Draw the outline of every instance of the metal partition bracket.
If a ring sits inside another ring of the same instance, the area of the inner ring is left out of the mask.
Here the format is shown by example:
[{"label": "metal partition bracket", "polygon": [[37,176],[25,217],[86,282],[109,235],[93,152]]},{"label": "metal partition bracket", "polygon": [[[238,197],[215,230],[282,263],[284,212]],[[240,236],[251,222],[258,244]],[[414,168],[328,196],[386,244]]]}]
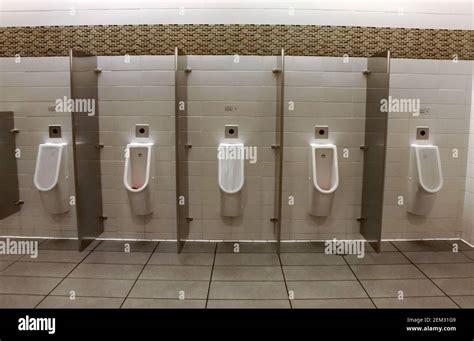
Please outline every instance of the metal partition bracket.
[{"label": "metal partition bracket", "polygon": [[373,72],[370,70],[365,70],[362,72],[364,76],[365,74],[366,76],[371,74]]},{"label": "metal partition bracket", "polygon": [[20,130],[15,128],[8,131],[12,134],[17,134],[21,131]]}]

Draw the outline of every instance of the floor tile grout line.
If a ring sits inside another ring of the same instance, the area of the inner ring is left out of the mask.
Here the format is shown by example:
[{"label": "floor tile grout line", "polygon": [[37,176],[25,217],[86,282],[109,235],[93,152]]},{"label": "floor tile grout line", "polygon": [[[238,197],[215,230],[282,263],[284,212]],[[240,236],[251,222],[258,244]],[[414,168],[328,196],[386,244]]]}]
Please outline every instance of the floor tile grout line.
[{"label": "floor tile grout line", "polygon": [[[402,252],[400,251],[404,257],[424,275],[425,275],[432,284],[437,288],[447,297],[455,304],[455,306],[461,309],[461,308],[451,297],[434,282],[433,279],[420,269],[417,264],[412,261],[409,257]],[[394,245],[397,250],[399,250],[399,248],[395,245]]]},{"label": "floor tile grout line", "polygon": [[50,296],[50,295],[60,284],[64,282],[64,281],[67,277],[70,274],[87,258],[91,252],[101,244],[101,242],[100,242],[95,246],[93,247],[87,251],[87,250],[81,251],[83,252],[87,252],[87,253],[71,270],[59,281],[57,285],[52,288],[49,293],[44,296],[37,305],[35,305],[34,309],[37,309],[38,307],[46,298]]},{"label": "floor tile grout line", "polygon": [[286,295],[290,306],[290,309],[293,309],[293,306],[292,301],[289,296],[289,290],[288,285],[284,271],[283,266],[280,255],[282,254],[278,253],[277,254],[279,260],[280,266],[280,267],[283,277],[285,287],[286,291]]},{"label": "floor tile grout line", "polygon": [[119,308],[120,309],[122,309],[124,304],[128,298],[133,289],[138,281],[139,278],[143,272],[145,268],[148,264],[150,260],[153,256],[155,250],[157,249],[160,242],[158,242],[155,246],[153,250],[150,254],[146,262],[147,263],[144,263],[141,270],[138,274],[131,287],[127,294],[123,300]]},{"label": "floor tile grout line", "polygon": [[[13,261],[3,269],[1,271],[0,269],[0,273],[2,272],[14,264],[21,261],[19,260],[28,255],[21,255]],[[40,240],[38,244],[38,252],[40,249],[40,245],[44,244],[47,240],[45,238],[44,240]]]},{"label": "floor tile grout line", "polygon": [[376,309],[378,309],[377,305],[375,303],[372,298],[367,291],[356,274],[353,270],[351,266],[347,261],[347,260],[343,255],[342,259],[343,258],[350,270],[356,279],[359,284],[362,288],[367,296],[368,297],[375,308]]},{"label": "floor tile grout line", "polygon": [[208,309],[208,305],[210,293],[212,282],[213,275],[217,253],[218,244],[216,242],[214,252],[213,263],[211,269],[211,273],[209,281],[208,289],[206,298],[205,305],[204,309]]}]

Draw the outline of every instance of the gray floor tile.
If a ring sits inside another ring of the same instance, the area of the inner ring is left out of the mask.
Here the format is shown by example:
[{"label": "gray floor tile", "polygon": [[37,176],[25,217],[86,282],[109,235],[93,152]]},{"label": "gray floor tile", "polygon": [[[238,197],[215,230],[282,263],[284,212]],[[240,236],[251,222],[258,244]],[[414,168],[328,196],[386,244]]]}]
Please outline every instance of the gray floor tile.
[{"label": "gray floor tile", "polygon": [[465,309],[468,308],[474,308],[474,295],[472,296],[450,296],[460,307]]},{"label": "gray floor tile", "polygon": [[140,279],[157,280],[200,280],[209,281],[211,277],[212,266],[185,266],[151,265],[146,265],[141,275],[140,274]]},{"label": "gray floor tile", "polygon": [[209,300],[207,307],[213,309],[257,309],[286,309],[290,308],[290,304],[288,300]]},{"label": "gray floor tile", "polygon": [[13,262],[4,261],[0,261],[0,274],[2,270],[3,270],[13,263]]},{"label": "gray floor tile", "polygon": [[71,291],[74,291],[76,297],[82,296],[89,297],[126,297],[134,282],[133,280],[89,279],[65,278],[54,290],[51,295],[56,296],[69,296]]},{"label": "gray floor tile", "polygon": [[39,295],[12,295],[0,294],[0,309],[9,308],[20,308],[31,309],[35,307],[45,296]]},{"label": "gray floor tile", "polygon": [[84,263],[95,264],[125,264],[136,265],[145,264],[149,258],[151,254],[150,252],[128,252],[97,251],[93,251],[84,261]]},{"label": "gray floor tile", "polygon": [[47,295],[61,280],[61,278],[53,278],[25,277],[20,277],[2,276],[0,279],[0,293],[9,294],[30,294]]},{"label": "gray floor tile", "polygon": [[356,279],[351,270],[347,265],[341,265],[339,266],[284,266],[283,269],[285,275],[285,279],[288,281],[319,280],[356,280]]},{"label": "gray floor tile", "polygon": [[[39,245],[39,250],[62,250],[79,251],[79,243],[77,239],[50,239],[45,241]],[[97,241],[92,241],[85,249],[86,251],[91,250],[95,248],[99,242]]]},{"label": "gray floor tile", "polygon": [[430,263],[457,263],[470,262],[472,261],[463,254],[464,253],[459,252],[455,253],[451,251],[436,251],[432,252],[426,251],[427,252],[420,251],[422,252],[403,252],[412,262],[417,264]]},{"label": "gray floor tile", "polygon": [[458,246],[458,250],[465,251],[473,251],[474,249],[473,247],[461,240],[446,240],[445,242],[449,244],[451,249],[453,248],[453,244],[456,243]]},{"label": "gray floor tile", "polygon": [[254,300],[263,299],[287,299],[288,297],[284,282],[230,282],[226,282],[212,281],[209,294],[209,299],[223,299],[221,300],[232,299]]},{"label": "gray floor tile", "polygon": [[474,277],[474,263],[449,263],[447,264],[419,264],[418,266],[428,277],[433,278],[442,278],[465,277]]},{"label": "gray floor tile", "polygon": [[74,308],[89,308],[93,309],[100,308],[109,308],[111,309],[120,308],[121,305],[124,299],[122,298],[112,298],[90,297],[77,297],[73,300],[70,299],[69,296],[48,296],[39,304],[37,308],[51,309]]},{"label": "gray floor tile", "polygon": [[452,300],[447,297],[405,297],[402,301],[397,298],[374,298],[373,300],[375,304],[378,308],[409,308],[407,309],[419,308],[449,309],[458,308]]},{"label": "gray floor tile", "polygon": [[[391,242],[387,241],[382,241],[380,247],[380,251],[383,252],[394,252],[398,251]],[[365,246],[365,251],[368,252],[375,252],[374,248],[372,247],[370,243],[366,243]]]},{"label": "gray floor tile", "polygon": [[209,286],[209,281],[165,281],[143,280],[138,280],[132,290],[129,296],[131,298],[152,298],[175,299],[180,299],[184,293],[184,299],[206,299]]},{"label": "gray floor tile", "polygon": [[318,299],[296,300],[292,300],[291,303],[293,308],[314,309],[324,309],[328,308],[337,309],[347,309],[345,308],[360,309],[375,308],[375,307],[369,298],[357,298],[353,299]]},{"label": "gray floor tile", "polygon": [[154,241],[123,241],[107,240],[101,242],[97,248],[94,249],[97,251],[104,251],[125,252],[152,252],[155,248],[158,242]]},{"label": "gray floor tile", "polygon": [[[222,243],[217,243],[217,253],[267,253],[276,254],[277,250],[276,243],[270,242],[261,242],[257,243],[247,242],[226,242]],[[235,247],[238,245],[238,248]],[[238,252],[235,251],[238,250]]]},{"label": "gray floor tile", "polygon": [[139,274],[143,267],[143,265],[117,264],[92,264],[80,263],[68,277],[69,278],[77,278],[104,279],[137,279]]},{"label": "gray floor tile", "polygon": [[3,262],[13,262],[18,260],[24,256],[24,255],[5,254],[0,254],[0,261]]},{"label": "gray floor tile", "polygon": [[57,277],[64,278],[76,265],[76,263],[61,263],[39,262],[16,262],[6,269],[0,273],[1,275],[16,276],[48,277]]},{"label": "gray floor tile", "polygon": [[294,300],[305,299],[313,299],[336,298],[368,298],[358,281],[291,281],[287,283],[289,293],[294,292]]},{"label": "gray floor tile", "polygon": [[206,300],[194,300],[186,299],[188,300],[170,299],[151,299],[131,298],[127,298],[122,308],[128,309],[133,308],[141,308],[168,309],[175,309],[179,308],[188,309],[201,309],[205,308],[206,304]]},{"label": "gray floor tile", "polygon": [[282,265],[347,265],[341,255],[329,255],[322,253],[286,253],[280,255]]},{"label": "gray floor tile", "polygon": [[450,296],[463,295],[467,295],[469,296],[474,295],[474,278],[451,278],[447,279],[432,279],[446,294]]},{"label": "gray floor tile", "polygon": [[383,297],[387,298],[392,297],[398,298],[400,291],[403,291],[403,298],[412,297],[435,296],[445,296],[429,279],[402,279],[400,280],[362,280],[361,282],[370,297]]},{"label": "gray floor tile", "polygon": [[280,266],[215,266],[213,270],[212,279],[214,281],[284,281],[282,271]]},{"label": "gray floor tile", "polygon": [[283,253],[324,253],[325,249],[325,245],[324,242],[281,242],[280,247],[280,252]]},{"label": "gray floor tile", "polygon": [[82,252],[70,250],[38,250],[38,258],[31,258],[28,254],[20,258],[19,261],[34,262],[55,262],[74,263],[78,263],[82,261],[89,253],[89,251],[82,251]]},{"label": "gray floor tile", "polygon": [[410,262],[404,257],[402,253],[398,252],[384,252],[380,253],[365,253],[364,258],[359,258],[355,255],[350,255],[344,256],[348,263],[352,265],[353,264],[357,265],[368,264],[374,264],[372,265],[378,264],[382,265],[382,264],[386,265],[393,264],[409,264]]},{"label": "gray floor tile", "polygon": [[[212,242],[185,242],[181,249],[181,253],[215,253],[216,243]],[[176,242],[160,242],[155,252],[166,253],[177,253],[177,246]]]},{"label": "gray floor tile", "polygon": [[471,260],[474,260],[474,251],[463,251],[461,252]]},{"label": "gray floor tile", "polygon": [[351,267],[358,279],[409,279],[426,278],[415,266],[411,264],[406,264],[398,265],[351,265]]},{"label": "gray floor tile", "polygon": [[229,265],[252,266],[279,266],[280,262],[278,256],[275,254],[259,254],[229,253],[216,253],[215,265]]},{"label": "gray floor tile", "polygon": [[406,252],[413,251],[451,251],[452,247],[445,242],[447,241],[441,240],[421,240],[417,241],[392,241],[398,250]]},{"label": "gray floor tile", "polygon": [[214,253],[183,253],[179,254],[171,253],[157,253],[155,252],[150,259],[148,264],[159,265],[212,265],[214,260]]}]

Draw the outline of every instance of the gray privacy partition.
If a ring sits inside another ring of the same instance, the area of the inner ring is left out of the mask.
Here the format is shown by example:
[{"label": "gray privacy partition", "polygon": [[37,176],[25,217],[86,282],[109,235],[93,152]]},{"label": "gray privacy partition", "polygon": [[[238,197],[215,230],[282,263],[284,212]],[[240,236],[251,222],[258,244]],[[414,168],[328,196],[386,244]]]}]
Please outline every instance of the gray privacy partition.
[{"label": "gray privacy partition", "polygon": [[282,199],[283,165],[284,133],[284,68],[285,56],[284,49],[282,49],[280,58],[277,61],[277,69],[273,70],[274,73],[278,74],[276,92],[276,110],[275,143],[272,147],[275,151],[275,186],[274,209],[274,216],[272,220],[274,224],[274,228],[277,244],[277,253],[280,253],[281,231],[282,221]]},{"label": "gray privacy partition", "polygon": [[91,113],[86,111],[72,112],[72,127],[76,207],[79,250],[82,250],[104,231],[102,207],[102,199],[100,157],[99,121],[98,98],[98,86],[97,75],[100,71],[97,67],[97,57],[81,51],[71,50],[70,55],[71,83],[71,98],[77,101],[92,101],[95,105],[95,112]]},{"label": "gray privacy partition", "polygon": [[189,188],[188,177],[189,173],[188,168],[188,150],[193,147],[188,141],[188,114],[187,91],[187,76],[192,70],[187,67],[187,56],[180,55],[180,51],[176,47],[175,52],[175,168],[176,190],[176,224],[177,252],[181,251],[184,241],[189,236],[189,225],[193,220],[189,215]]},{"label": "gray privacy partition", "polygon": [[361,226],[361,233],[371,244],[378,253],[380,249],[382,229],[384,189],[385,170],[387,142],[387,135],[388,113],[381,111],[381,99],[388,99],[389,89],[390,52],[386,51],[368,58],[368,70],[365,72],[367,76],[365,139],[364,146],[360,146],[364,151],[363,183],[362,196],[361,215],[359,219]]},{"label": "gray privacy partition", "polygon": [[19,198],[19,187],[17,167],[17,163],[15,155],[16,144],[15,141],[15,135],[17,131],[14,127],[14,112],[0,112],[0,194],[0,219],[3,219],[19,211],[22,203]]}]

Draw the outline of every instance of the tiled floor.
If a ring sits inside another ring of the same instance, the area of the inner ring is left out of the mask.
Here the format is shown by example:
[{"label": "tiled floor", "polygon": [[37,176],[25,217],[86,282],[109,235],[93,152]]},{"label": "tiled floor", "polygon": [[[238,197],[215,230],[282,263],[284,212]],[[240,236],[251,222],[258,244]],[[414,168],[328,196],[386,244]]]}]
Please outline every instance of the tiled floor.
[{"label": "tiled floor", "polygon": [[459,252],[452,252],[452,241],[398,242],[384,242],[380,255],[366,249],[365,257],[325,255],[323,243],[282,243],[280,256],[276,255],[275,245],[270,243],[240,243],[240,253],[234,253],[234,243],[186,243],[181,254],[175,254],[176,244],[169,242],[130,242],[130,252],[124,252],[124,242],[110,241],[94,242],[85,252],[76,252],[76,241],[49,240],[40,242],[38,258],[0,255],[0,308],[81,308],[85,307],[104,308],[402,308],[474,308],[474,250],[458,240]]}]

